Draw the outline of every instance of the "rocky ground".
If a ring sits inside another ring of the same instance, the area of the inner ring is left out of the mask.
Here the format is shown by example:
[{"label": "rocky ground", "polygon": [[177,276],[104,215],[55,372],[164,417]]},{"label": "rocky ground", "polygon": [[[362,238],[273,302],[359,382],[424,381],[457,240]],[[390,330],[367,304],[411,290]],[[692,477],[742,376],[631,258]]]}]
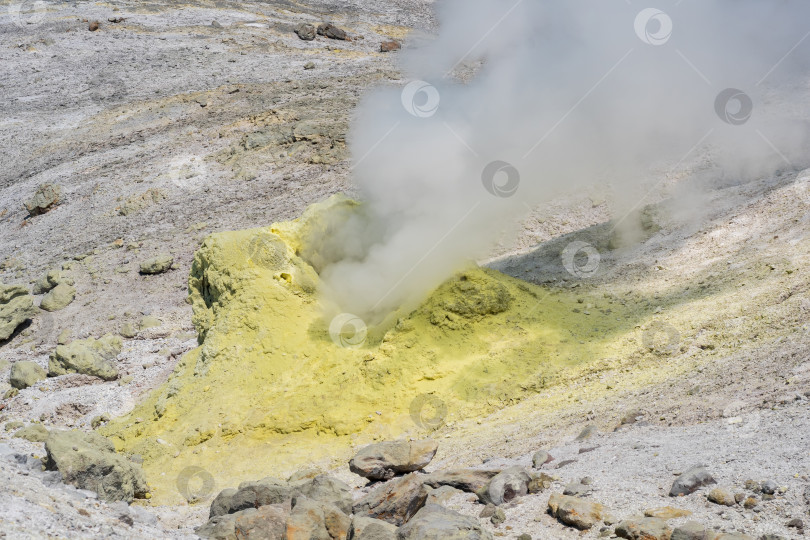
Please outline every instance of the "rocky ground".
[{"label": "rocky ground", "polygon": [[[259,226],[296,217],[309,204],[351,187],[346,138],[351,110],[366,88],[379,84],[402,84],[393,53],[379,53],[382,42],[407,36],[414,41],[435,29],[429,2],[415,0],[344,2],[120,2],[103,3],[0,2],[0,156],[0,282],[39,292],[19,312],[32,319],[0,342],[0,421],[0,534],[10,538],[122,536],[128,538],[192,537],[207,520],[212,499],[225,486],[201,487],[197,504],[169,507],[103,501],[96,493],[63,484],[53,471],[42,471],[43,443],[12,436],[24,425],[90,431],[103,417],[123,414],[169,375],[180,355],[197,345],[185,296],[191,259],[202,238],[210,232]],[[594,299],[661,303],[666,352],[649,355],[646,328],[638,328],[639,352],[628,359],[609,359],[576,379],[485,418],[443,425],[432,434],[440,447],[427,472],[470,467],[501,470],[515,465],[551,476],[546,486],[501,505],[504,522],[495,524],[477,495],[445,491],[441,504],[474,519],[484,535],[542,539],[611,536],[622,521],[657,507],[672,506],[692,513],[669,521],[672,529],[691,519],[710,529],[760,538],[802,538],[808,520],[810,340],[807,268],[810,182],[797,163],[776,176],[744,182],[726,178],[708,182],[699,212],[672,187],[706,177],[698,161],[662,185],[644,241],[614,250],[609,200],[602,194],[557,200],[535,210],[517,239],[509,239],[493,253],[492,267],[526,280],[582,290],[584,313]],[[33,384],[16,391],[9,382],[13,365],[31,361],[45,371],[57,346],[110,333],[121,337],[120,351],[89,356],[95,370],[117,369],[113,380],[75,373],[40,380],[32,367]],[[584,500],[604,504],[613,518],[582,532],[547,513],[549,497],[588,476],[591,480],[579,492]],[[559,256],[572,241],[586,241],[600,252],[599,272],[587,281],[572,279]],[[718,483],[677,499],[667,496],[676,474],[702,463]],[[293,31],[300,24],[326,21],[345,29],[352,40],[300,39]],[[355,502],[368,494],[370,487],[343,462],[328,472],[348,485]],[[714,486],[745,497],[728,507],[706,500]],[[38,203],[25,207],[43,183],[59,185],[59,194],[43,192]],[[555,460],[533,470],[532,458],[541,449]],[[575,440],[587,424],[598,428],[589,438]],[[775,493],[762,493],[765,480],[775,483]],[[37,205],[59,201],[42,214]]]}]

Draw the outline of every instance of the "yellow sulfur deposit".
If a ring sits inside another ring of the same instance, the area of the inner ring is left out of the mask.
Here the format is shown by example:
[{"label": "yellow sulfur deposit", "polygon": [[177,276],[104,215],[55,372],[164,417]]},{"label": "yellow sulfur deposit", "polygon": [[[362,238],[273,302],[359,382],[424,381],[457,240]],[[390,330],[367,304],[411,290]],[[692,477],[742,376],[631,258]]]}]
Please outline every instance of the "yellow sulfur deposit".
[{"label": "yellow sulfur deposit", "polygon": [[538,287],[493,271],[473,266],[444,283],[413,312],[397,314],[369,330],[366,340],[357,347],[342,347],[333,340],[316,295],[319,277],[314,269],[322,247],[305,243],[327,225],[358,210],[358,204],[339,195],[309,209],[299,220],[254,230],[218,233],[207,238],[195,257],[189,282],[194,321],[201,346],[185,355],[168,381],[128,415],[103,428],[120,450],[140,454],[157,503],[175,503],[182,497],[174,483],[185,467],[201,466],[215,477],[218,489],[267,475],[282,477],[299,468],[345,458],[351,445],[383,437],[423,434],[443,423],[488,413],[547,386],[562,369],[615,354],[616,335],[627,333],[629,324],[619,311],[583,316],[573,291]]}]

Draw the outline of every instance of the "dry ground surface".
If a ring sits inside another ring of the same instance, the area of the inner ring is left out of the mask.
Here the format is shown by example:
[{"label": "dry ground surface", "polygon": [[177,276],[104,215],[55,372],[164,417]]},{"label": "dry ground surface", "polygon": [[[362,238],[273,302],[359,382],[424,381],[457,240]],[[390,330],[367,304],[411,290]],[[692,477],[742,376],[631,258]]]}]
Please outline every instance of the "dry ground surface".
[{"label": "dry ground surface", "polygon": [[[169,375],[179,355],[197,344],[186,299],[186,279],[194,251],[207,233],[265,225],[298,216],[307,205],[351,188],[346,139],[350,113],[365,89],[380,84],[403,84],[392,54],[378,53],[380,42],[409,35],[414,42],[435,31],[430,1],[359,2],[27,2],[21,14],[0,2],[0,282],[29,285],[52,267],[65,267],[76,283],[77,299],[64,310],[40,316],[0,348],[0,393],[5,393],[11,363],[30,359],[44,366],[62,330],[77,338],[100,336],[148,314],[162,323],[125,341],[118,367],[129,382],[102,382],[74,374],[46,380],[3,402],[2,421],[42,421],[46,426],[90,429],[90,419],[102,413],[123,414]],[[698,160],[666,180],[653,197],[655,224],[641,240],[613,250],[610,199],[601,194],[558,200],[536,209],[519,234],[494,251],[491,266],[520,278],[555,287],[576,287],[583,295],[583,318],[589,306],[631,301],[660,307],[659,316],[638,322],[635,351],[626,358],[602,358],[570,379],[485,418],[448,422],[434,433],[441,447],[431,467],[528,464],[534,450],[550,450],[556,491],[585,475],[593,477],[594,498],[623,518],[666,503],[692,510],[694,519],[721,530],[799,538],[802,533],[785,525],[792,518],[810,519],[804,494],[810,473],[810,340],[808,282],[810,179],[795,165],[774,176],[750,181],[716,177]],[[0,433],[0,529],[8,537],[190,537],[208,513],[205,504],[171,507],[108,505],[8,457],[14,452],[41,457],[44,448]],[[700,493],[674,502],[666,496],[674,473],[705,462],[720,484],[739,491],[746,479],[773,480],[786,489],[783,495],[752,510],[714,506]],[[558,539],[599,536],[598,529],[582,534],[543,514],[549,492],[527,497],[507,508],[505,525],[483,524],[498,536]],[[559,253],[573,241],[588,242],[601,254],[597,272],[583,281],[566,272]],[[292,31],[297,23],[327,20],[347,29],[353,41],[301,41]],[[49,213],[31,218],[22,206],[40,183],[61,184],[64,201]],[[138,263],[162,251],[174,255],[174,269],[158,276],[140,276]],[[674,185],[701,181],[701,205],[678,198]],[[446,504],[475,516],[481,510],[464,495]],[[342,463],[334,473],[359,488],[362,483]],[[585,442],[573,439],[587,423],[600,430]],[[621,419],[633,410],[641,421],[614,432]],[[94,19],[102,23],[96,32],[87,29]]]}]

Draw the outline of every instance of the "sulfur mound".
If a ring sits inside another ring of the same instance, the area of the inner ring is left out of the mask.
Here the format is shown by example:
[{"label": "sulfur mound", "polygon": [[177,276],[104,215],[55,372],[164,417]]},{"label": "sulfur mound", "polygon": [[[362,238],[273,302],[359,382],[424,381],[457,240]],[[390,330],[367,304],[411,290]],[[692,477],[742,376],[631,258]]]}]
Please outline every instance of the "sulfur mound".
[{"label": "sulfur mound", "polygon": [[354,218],[363,206],[344,197],[337,196],[310,208],[297,220],[252,230],[219,233],[209,236],[195,255],[189,280],[189,295],[200,346],[182,357],[170,378],[130,414],[101,428],[120,450],[141,455],[157,503],[182,500],[176,483],[182,470],[192,465],[206,469],[221,486],[235,485],[260,473],[279,478],[303,466],[349,458],[351,445],[408,435],[422,436],[451,419],[457,420],[485,413],[539,389],[560,367],[586,361],[595,354],[588,346],[569,347],[577,331],[592,332],[572,311],[577,301],[562,293],[547,291],[491,270],[471,267],[435,290],[417,309],[409,313],[396,313],[369,329],[365,342],[344,348],[330,336],[330,325],[318,300],[319,269],[338,255],[322,234]]}]

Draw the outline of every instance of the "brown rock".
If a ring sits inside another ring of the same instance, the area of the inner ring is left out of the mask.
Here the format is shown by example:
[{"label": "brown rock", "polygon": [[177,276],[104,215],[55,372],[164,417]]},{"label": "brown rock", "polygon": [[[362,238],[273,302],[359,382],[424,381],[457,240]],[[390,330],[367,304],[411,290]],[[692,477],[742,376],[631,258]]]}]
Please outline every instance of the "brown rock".
[{"label": "brown rock", "polygon": [[412,473],[390,481],[383,485],[376,488],[354,504],[352,512],[356,515],[380,519],[395,525],[400,526],[410,519],[425,504],[428,492],[424,484],[426,477],[417,473]]},{"label": "brown rock", "polygon": [[607,508],[600,504],[575,497],[555,493],[549,498],[548,505],[549,513],[564,524],[575,527],[581,530],[589,529],[604,519],[609,519],[609,512]]},{"label": "brown rock", "polygon": [[707,498],[710,502],[721,505],[730,506],[734,506],[736,503],[734,496],[731,492],[723,488],[718,487],[713,489],[708,493]]},{"label": "brown rock", "polygon": [[89,31],[94,32],[98,30],[100,26],[100,22],[98,21],[93,21],[89,23],[89,28],[88,26]]},{"label": "brown rock", "polygon": [[436,442],[430,439],[419,441],[394,441],[372,444],[361,448],[355,456],[350,460],[349,465],[351,471],[361,476],[378,480],[387,480],[398,474],[413,472],[423,469],[435,456],[438,446]]},{"label": "brown rock", "polygon": [[283,540],[286,529],[286,524],[289,511],[281,505],[266,505],[256,509],[248,509],[236,514],[235,525],[235,533],[237,538],[264,540]]},{"label": "brown rock", "polygon": [[670,506],[661,507],[645,510],[644,515],[647,517],[653,517],[667,520],[690,516],[692,512],[688,510],[676,508]]},{"label": "brown rock", "polygon": [[390,52],[402,49],[401,48],[401,44],[397,41],[392,40],[388,41],[381,42],[380,48],[380,52]]},{"label": "brown rock", "polygon": [[318,26],[317,31],[318,35],[321,35],[331,39],[342,40],[347,40],[347,35],[345,31],[337,27],[330,23],[324,23]]}]

